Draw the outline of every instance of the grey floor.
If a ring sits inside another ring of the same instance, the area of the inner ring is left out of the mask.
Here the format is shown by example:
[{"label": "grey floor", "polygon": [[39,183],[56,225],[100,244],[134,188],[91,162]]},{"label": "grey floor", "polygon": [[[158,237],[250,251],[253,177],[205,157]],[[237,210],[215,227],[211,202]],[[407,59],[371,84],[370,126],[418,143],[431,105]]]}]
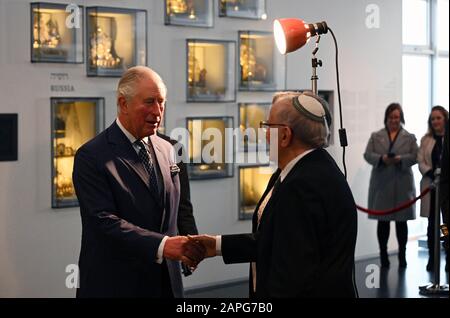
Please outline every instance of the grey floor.
[{"label": "grey floor", "polygon": [[[402,270],[398,270],[398,262],[396,254],[390,255],[390,260],[391,264],[389,270],[380,269],[378,274],[372,269],[379,267],[379,262],[378,258],[369,259],[356,262],[356,281],[360,298],[415,298],[424,297],[419,294],[419,286],[427,285],[433,279],[433,275],[425,270],[428,259],[428,252],[426,249],[419,247],[416,240],[408,244],[407,253],[407,259],[408,265],[406,269]],[[191,298],[244,298],[248,297],[248,286],[246,281],[242,281],[221,286],[187,291],[184,297]],[[441,271],[440,280],[441,284],[448,284],[448,273],[444,271],[445,262],[445,258],[443,254],[441,257]]]}]

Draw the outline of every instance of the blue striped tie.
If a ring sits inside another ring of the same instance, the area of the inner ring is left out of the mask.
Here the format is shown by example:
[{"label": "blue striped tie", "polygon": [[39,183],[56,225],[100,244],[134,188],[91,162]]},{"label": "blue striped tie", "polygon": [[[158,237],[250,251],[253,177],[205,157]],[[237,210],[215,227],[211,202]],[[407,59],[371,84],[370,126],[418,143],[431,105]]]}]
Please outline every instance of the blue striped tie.
[{"label": "blue striped tie", "polygon": [[139,140],[135,141],[135,143],[139,148],[139,152],[138,154],[145,168],[149,175],[150,187],[154,190],[156,194],[159,194],[159,190],[157,180],[157,178],[154,165],[144,144],[141,140]]}]

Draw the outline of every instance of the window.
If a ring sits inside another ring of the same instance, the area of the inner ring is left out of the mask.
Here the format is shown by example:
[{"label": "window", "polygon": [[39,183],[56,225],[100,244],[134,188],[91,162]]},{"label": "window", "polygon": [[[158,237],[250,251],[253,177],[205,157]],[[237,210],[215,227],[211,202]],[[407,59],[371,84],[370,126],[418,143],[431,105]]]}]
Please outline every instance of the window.
[{"label": "window", "polygon": [[[431,108],[435,105],[441,105],[447,109],[449,108],[449,57],[448,53],[449,41],[449,0],[403,0],[403,21],[403,101],[402,105],[404,110],[406,123],[405,128],[416,135],[418,143],[427,130],[427,120]],[[418,236],[426,233],[427,221],[419,216],[419,205],[417,205],[417,219],[409,224],[409,236]],[[419,184],[422,177],[416,164],[413,169],[416,185],[417,194],[420,188]]]}]

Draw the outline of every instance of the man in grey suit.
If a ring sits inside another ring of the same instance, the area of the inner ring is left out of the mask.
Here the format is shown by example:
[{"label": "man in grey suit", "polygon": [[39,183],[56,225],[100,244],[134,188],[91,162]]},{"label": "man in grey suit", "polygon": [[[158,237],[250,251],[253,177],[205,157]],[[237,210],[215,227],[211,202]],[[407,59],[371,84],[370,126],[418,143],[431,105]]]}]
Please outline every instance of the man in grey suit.
[{"label": "man in grey suit", "polygon": [[103,132],[81,147],[76,154],[73,175],[75,188],[80,204],[82,224],[82,238],[79,265],[81,282],[76,297],[182,297],[183,291],[179,260],[193,268],[203,257],[205,249],[182,236],[177,236],[177,214],[180,197],[179,169],[176,165],[172,145],[155,134],[163,114],[167,89],[159,75],[149,68],[140,66],[131,68],[124,74],[119,83],[117,93],[118,116],[115,122]]}]

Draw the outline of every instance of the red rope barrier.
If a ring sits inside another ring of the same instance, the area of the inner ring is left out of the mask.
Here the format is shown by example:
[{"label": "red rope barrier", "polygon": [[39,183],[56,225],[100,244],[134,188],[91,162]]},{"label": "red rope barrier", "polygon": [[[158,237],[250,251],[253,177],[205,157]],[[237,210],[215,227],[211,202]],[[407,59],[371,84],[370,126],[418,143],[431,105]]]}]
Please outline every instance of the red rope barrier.
[{"label": "red rope barrier", "polygon": [[372,210],[365,208],[356,205],[357,209],[363,212],[373,215],[385,215],[392,214],[409,207],[414,204],[417,200],[421,199],[424,196],[433,188],[435,187],[431,186],[421,192],[421,194],[417,197],[404,203],[403,203],[399,206],[391,209],[383,210]]}]

